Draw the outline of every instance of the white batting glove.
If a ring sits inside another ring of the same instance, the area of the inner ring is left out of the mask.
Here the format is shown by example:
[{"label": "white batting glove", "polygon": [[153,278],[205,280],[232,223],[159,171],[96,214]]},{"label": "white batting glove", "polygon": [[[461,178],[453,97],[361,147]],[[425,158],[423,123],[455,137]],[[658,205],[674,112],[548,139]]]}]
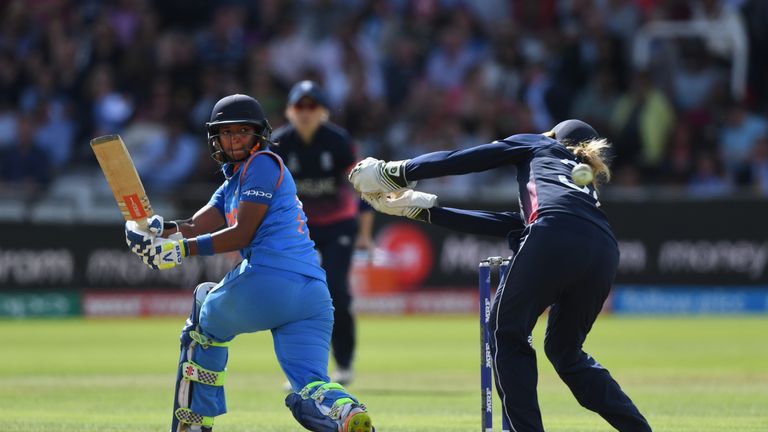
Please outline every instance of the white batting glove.
[{"label": "white batting glove", "polygon": [[127,221],[125,224],[125,230],[126,242],[130,250],[137,255],[142,256],[148,252],[152,245],[155,236],[152,233],[142,230],[135,221]]},{"label": "white batting glove", "polygon": [[189,248],[185,239],[178,240],[174,240],[162,238],[156,238],[153,244],[147,253],[142,256],[142,261],[148,266],[153,269],[165,270],[173,268],[182,263],[183,258],[189,256]]},{"label": "white batting glove", "polygon": [[401,192],[379,193],[366,193],[362,194],[363,199],[370,204],[373,208],[382,213],[397,216],[405,217],[426,222],[430,221],[429,209],[437,205],[437,196],[435,195],[411,190],[406,190]]},{"label": "white batting glove", "polygon": [[405,177],[405,165],[409,160],[387,162],[369,157],[356,164],[354,168],[350,171],[348,178],[357,192],[368,193],[400,191],[406,188],[411,188],[415,187],[417,182],[408,182]]}]

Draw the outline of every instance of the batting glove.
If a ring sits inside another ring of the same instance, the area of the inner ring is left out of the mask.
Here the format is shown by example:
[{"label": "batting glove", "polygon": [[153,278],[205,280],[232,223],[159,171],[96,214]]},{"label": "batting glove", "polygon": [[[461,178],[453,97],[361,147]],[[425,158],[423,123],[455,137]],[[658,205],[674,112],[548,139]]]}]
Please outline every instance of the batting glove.
[{"label": "batting glove", "polygon": [[161,238],[156,238],[152,246],[147,253],[142,256],[143,262],[152,269],[166,270],[181,265],[183,258],[189,256],[189,248],[185,239],[176,240]]},{"label": "batting glove", "polygon": [[430,223],[430,214],[429,209],[437,205],[437,196],[435,195],[411,190],[407,190],[402,192],[378,193],[366,193],[362,194],[363,199],[379,212],[395,216],[399,216]]},{"label": "batting glove", "polygon": [[405,165],[409,160],[388,162],[368,157],[357,164],[350,172],[348,177],[354,188],[358,191],[364,193],[389,192],[402,190],[406,188],[412,188],[416,186],[416,181],[408,182],[405,177]]},{"label": "batting glove", "polygon": [[135,221],[127,221],[125,224],[125,232],[126,242],[130,250],[137,255],[142,256],[149,252],[153,242],[154,236],[152,233],[142,230]]},{"label": "batting glove", "polygon": [[147,219],[148,231],[155,236],[158,237],[162,236],[163,230],[164,220],[162,216],[158,215],[154,215]]}]

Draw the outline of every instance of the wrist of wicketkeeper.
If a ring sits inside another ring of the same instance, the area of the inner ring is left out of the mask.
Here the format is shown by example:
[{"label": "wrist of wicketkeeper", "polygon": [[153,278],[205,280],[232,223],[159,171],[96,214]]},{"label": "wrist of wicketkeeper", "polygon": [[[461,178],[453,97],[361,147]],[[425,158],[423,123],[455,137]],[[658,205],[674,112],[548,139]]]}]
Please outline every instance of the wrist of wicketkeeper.
[{"label": "wrist of wicketkeeper", "polygon": [[409,187],[409,183],[405,175],[406,164],[410,160],[403,160],[401,161],[396,161],[383,163],[379,168],[379,176],[383,185],[384,185],[391,190],[395,191],[400,189]]},{"label": "wrist of wicketkeeper", "polygon": [[429,209],[421,208],[414,208],[409,209],[405,216],[410,219],[419,221],[427,223],[431,223],[431,214]]}]

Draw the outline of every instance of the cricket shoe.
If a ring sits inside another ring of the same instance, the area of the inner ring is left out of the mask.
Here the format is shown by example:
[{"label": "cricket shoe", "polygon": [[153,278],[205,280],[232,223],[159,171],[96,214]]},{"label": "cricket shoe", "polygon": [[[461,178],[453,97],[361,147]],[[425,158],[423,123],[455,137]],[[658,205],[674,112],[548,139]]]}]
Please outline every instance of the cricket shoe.
[{"label": "cricket shoe", "polygon": [[343,408],[348,411],[346,415],[342,416],[343,422],[340,421],[339,432],[376,432],[371,419],[371,418],[364,405],[353,404],[349,404]]}]

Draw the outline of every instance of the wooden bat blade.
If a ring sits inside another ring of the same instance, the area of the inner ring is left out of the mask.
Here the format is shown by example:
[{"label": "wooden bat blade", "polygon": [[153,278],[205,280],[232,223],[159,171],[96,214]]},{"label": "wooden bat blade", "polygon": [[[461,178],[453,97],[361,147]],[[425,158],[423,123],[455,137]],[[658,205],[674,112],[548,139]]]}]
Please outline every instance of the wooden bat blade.
[{"label": "wooden bat blade", "polygon": [[115,134],[98,137],[91,140],[91,146],[122,214],[126,221],[131,220],[136,221],[142,229],[146,230],[147,224],[146,219],[154,214],[149,200],[137,171],[121,137]]}]

